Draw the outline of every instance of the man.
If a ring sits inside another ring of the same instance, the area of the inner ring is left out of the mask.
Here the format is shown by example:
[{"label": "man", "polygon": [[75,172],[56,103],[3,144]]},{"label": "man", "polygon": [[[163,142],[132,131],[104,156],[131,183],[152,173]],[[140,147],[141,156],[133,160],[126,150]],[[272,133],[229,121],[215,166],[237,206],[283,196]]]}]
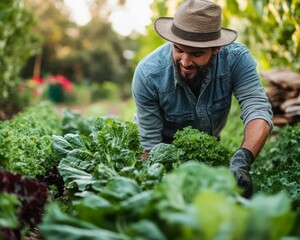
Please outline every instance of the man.
[{"label": "man", "polygon": [[136,120],[140,131],[141,143],[145,151],[145,159],[152,147],[162,142],[171,143],[175,132],[187,126],[191,126],[209,134],[218,137],[225,125],[230,110],[232,95],[236,97],[241,108],[241,118],[244,124],[244,138],[240,148],[235,152],[230,162],[230,168],[233,172],[239,186],[243,188],[245,197],[252,197],[252,181],[249,172],[250,166],[262,148],[273,126],[271,106],[261,85],[259,76],[256,70],[256,64],[248,50],[243,44],[233,42],[238,38],[236,31],[221,27],[221,6],[205,0],[184,0],[177,10],[174,18],[160,17],[155,22],[155,30],[163,38],[169,41],[144,58],[137,66],[133,79],[132,90],[137,110]]}]

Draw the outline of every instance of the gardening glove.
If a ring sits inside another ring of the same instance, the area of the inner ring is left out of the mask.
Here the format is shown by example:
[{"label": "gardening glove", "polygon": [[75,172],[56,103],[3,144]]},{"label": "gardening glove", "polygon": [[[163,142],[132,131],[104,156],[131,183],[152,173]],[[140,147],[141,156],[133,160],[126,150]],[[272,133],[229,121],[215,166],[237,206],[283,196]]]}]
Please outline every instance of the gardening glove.
[{"label": "gardening glove", "polygon": [[230,169],[233,173],[236,179],[237,183],[237,185],[243,189],[243,191],[242,196],[246,198],[251,198],[253,191],[252,180],[249,172],[250,170],[250,165],[253,163],[254,159],[252,152],[245,148],[239,148],[232,157],[230,163]]}]

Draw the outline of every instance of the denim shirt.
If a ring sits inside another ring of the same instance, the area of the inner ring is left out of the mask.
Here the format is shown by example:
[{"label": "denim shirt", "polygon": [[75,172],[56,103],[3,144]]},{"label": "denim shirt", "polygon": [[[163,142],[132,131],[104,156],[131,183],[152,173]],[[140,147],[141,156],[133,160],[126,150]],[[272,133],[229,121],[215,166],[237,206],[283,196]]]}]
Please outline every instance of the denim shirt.
[{"label": "denim shirt", "polygon": [[249,121],[257,118],[266,120],[272,129],[273,126],[271,105],[261,84],[259,76],[256,69],[256,64],[248,49],[242,43],[234,43],[220,48],[220,52],[214,57],[212,68],[202,83],[199,97],[197,99],[188,86],[180,83],[179,77],[172,56],[172,43],[166,43],[147,56],[138,64],[133,77],[132,88],[132,92],[136,107],[136,122],[139,128],[141,144],[145,150],[149,150],[159,143],[164,142],[164,139],[172,139],[177,130],[181,130],[185,127],[190,126],[211,135],[218,137],[225,125],[229,114],[232,101],[232,94],[236,97],[241,109],[241,118],[245,127]]}]

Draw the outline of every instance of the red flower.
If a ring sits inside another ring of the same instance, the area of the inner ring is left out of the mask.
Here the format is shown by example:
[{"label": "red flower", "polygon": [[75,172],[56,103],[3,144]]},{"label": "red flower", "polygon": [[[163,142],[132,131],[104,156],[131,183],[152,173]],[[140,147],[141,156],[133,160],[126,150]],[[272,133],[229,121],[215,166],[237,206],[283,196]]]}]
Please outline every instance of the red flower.
[{"label": "red flower", "polygon": [[33,77],[34,82],[38,84],[44,84],[45,82],[45,80],[43,78],[39,77]]},{"label": "red flower", "polygon": [[50,84],[61,84],[62,88],[66,91],[71,91],[73,87],[72,83],[69,79],[62,75],[53,75],[48,77],[49,79]]}]

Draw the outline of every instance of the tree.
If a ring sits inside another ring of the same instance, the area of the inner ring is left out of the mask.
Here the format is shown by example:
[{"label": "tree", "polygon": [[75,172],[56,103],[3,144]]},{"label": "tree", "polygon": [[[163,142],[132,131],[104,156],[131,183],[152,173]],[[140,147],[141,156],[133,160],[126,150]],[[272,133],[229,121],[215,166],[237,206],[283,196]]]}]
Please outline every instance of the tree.
[{"label": "tree", "polygon": [[[31,0],[27,0],[31,7],[35,9],[39,17],[39,27],[37,30],[43,37],[43,45],[41,67],[40,75],[55,74],[63,74],[75,82],[80,82],[84,81],[101,83],[106,81],[110,81],[120,83],[132,81],[128,74],[132,72],[132,65],[129,59],[126,59],[123,54],[127,48],[127,44],[133,41],[129,38],[123,37],[114,32],[109,20],[110,9],[105,8],[106,0],[92,0],[88,1],[92,18],[89,23],[83,26],[79,26],[69,20],[69,14],[63,5],[63,0],[57,0],[53,1],[49,0],[38,2]],[[27,67],[23,72],[25,76],[29,77],[32,75],[34,62],[39,56],[29,62]],[[106,13],[102,9],[107,9]]]},{"label": "tree", "polygon": [[290,0],[286,1],[280,0],[265,0],[261,1],[257,0],[250,0],[242,2],[238,0],[227,0],[223,6],[224,22],[238,30],[239,34],[239,40],[247,45],[258,60],[261,68],[266,69],[273,67],[283,67],[292,69],[300,72],[300,21],[300,2],[297,0]]},{"label": "tree", "polygon": [[[265,69],[273,67],[285,67],[300,71],[300,21],[300,4],[299,0],[290,0],[286,1],[280,0],[249,0],[245,1],[237,0],[233,0],[219,1],[213,1],[221,5],[223,9],[222,14],[222,21],[223,27],[229,27],[237,30],[239,34],[238,40],[248,46],[256,59],[260,68]],[[139,40],[141,48],[136,57],[136,62],[158,46],[165,42],[157,34],[154,29],[153,24],[147,27],[148,33],[146,36],[141,36]],[[160,0],[154,0],[152,4],[153,17],[152,22],[157,18],[161,16],[173,16],[176,8],[181,0],[172,1]]]},{"label": "tree", "polygon": [[23,0],[7,0],[0,2],[0,59],[0,119],[4,119],[12,117],[16,113],[26,104],[20,97],[18,86],[20,82],[19,75],[22,68],[25,64],[28,58],[39,50],[39,39],[33,32],[33,28],[35,25],[35,20],[32,12],[25,8]]},{"label": "tree", "polygon": [[69,19],[70,14],[68,10],[65,6],[62,0],[47,0],[41,1],[29,0],[25,0],[26,6],[34,11],[37,17],[38,23],[35,29],[36,34],[42,37],[41,51],[30,60],[23,71],[22,78],[40,77],[50,73],[57,73],[59,70],[57,65],[57,61],[67,56],[71,51],[71,47],[72,43],[76,37],[77,25]]}]

